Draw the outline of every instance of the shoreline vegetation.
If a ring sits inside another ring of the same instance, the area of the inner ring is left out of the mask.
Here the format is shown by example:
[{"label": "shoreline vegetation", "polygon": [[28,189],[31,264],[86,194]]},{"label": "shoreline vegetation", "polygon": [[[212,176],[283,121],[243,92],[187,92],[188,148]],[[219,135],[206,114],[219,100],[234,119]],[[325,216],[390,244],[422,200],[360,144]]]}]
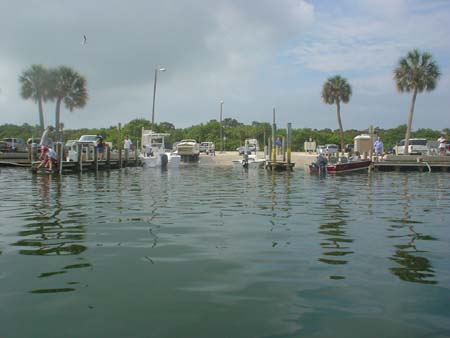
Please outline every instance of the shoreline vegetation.
[{"label": "shoreline vegetation", "polygon": [[[152,130],[150,121],[143,119],[135,119],[123,125],[120,132],[118,126],[111,126],[107,128],[92,128],[70,129],[63,131],[63,137],[65,141],[72,140],[78,140],[81,135],[93,135],[100,133],[105,140],[113,143],[113,148],[122,148],[125,135],[129,135],[134,144],[140,143],[142,127]],[[223,120],[224,136],[224,151],[235,151],[248,138],[256,138],[262,148],[271,134],[271,127],[269,123],[255,121],[248,125],[242,123],[234,119],[228,118]],[[220,151],[220,123],[216,120],[211,120],[205,124],[200,124],[185,128],[176,128],[174,124],[167,122],[156,124],[153,129],[157,132],[169,133],[171,135],[166,140],[166,145],[169,149],[173,143],[185,139],[194,139],[198,142],[210,141],[216,144],[216,152]],[[322,129],[302,128],[292,128],[292,151],[297,152],[304,151],[304,142],[311,138],[318,144],[341,144],[340,134],[338,130],[334,130],[327,128]],[[33,137],[41,137],[41,130],[39,125],[22,124],[24,125],[4,124],[0,126],[0,138],[13,137],[27,139]],[[380,137],[384,144],[385,150],[389,150],[404,138],[407,126],[401,125],[394,128],[386,129],[375,127],[375,134]],[[443,134],[448,138],[450,134],[450,128],[446,127],[441,130],[435,130],[428,128],[422,128],[411,132],[411,138],[426,138],[430,140],[436,140]],[[353,144],[353,138],[363,133],[368,133],[367,129],[343,131],[345,144]],[[286,136],[286,128],[277,128],[277,136]],[[56,141],[57,135],[55,131],[51,137]]]}]

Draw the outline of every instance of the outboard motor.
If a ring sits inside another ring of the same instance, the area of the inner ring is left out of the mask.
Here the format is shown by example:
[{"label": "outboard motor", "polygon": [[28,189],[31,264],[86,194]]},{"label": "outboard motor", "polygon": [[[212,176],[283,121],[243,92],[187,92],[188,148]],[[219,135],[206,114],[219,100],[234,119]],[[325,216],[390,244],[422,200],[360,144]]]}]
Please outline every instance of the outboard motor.
[{"label": "outboard motor", "polygon": [[242,162],[243,168],[248,168],[248,153],[244,153]]},{"label": "outboard motor", "polygon": [[316,164],[316,165],[319,169],[320,172],[326,172],[327,160],[325,157],[320,154],[317,159]]},{"label": "outboard motor", "polygon": [[161,154],[161,166],[162,168],[166,168],[168,164],[168,158],[167,154]]}]

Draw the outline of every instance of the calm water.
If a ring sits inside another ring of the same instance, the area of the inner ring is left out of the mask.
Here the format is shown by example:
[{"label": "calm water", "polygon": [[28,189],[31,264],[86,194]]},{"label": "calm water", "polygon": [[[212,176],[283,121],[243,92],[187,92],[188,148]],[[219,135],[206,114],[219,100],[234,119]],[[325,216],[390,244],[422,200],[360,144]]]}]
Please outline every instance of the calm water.
[{"label": "calm water", "polygon": [[0,177],[0,337],[338,337],[450,337],[450,173],[392,173],[358,174],[336,177],[310,177],[300,170],[287,174],[192,166],[169,172],[135,169],[60,177],[32,176],[28,171],[1,168]]}]

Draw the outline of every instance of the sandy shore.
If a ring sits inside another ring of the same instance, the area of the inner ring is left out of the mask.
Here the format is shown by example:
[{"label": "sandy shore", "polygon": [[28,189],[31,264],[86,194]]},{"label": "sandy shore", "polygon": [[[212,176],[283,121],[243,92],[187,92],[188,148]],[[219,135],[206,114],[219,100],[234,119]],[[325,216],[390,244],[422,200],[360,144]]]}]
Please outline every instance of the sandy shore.
[{"label": "sandy shore", "polygon": [[[216,152],[216,156],[201,154],[199,164],[204,165],[228,166],[232,166],[232,161],[242,159],[242,156],[235,151],[233,152],[223,152],[225,153]],[[313,162],[316,158],[317,154],[311,154],[303,152],[292,152],[291,155],[292,162],[295,163],[295,168],[303,170],[306,164]],[[262,153],[257,155],[262,158]]]}]

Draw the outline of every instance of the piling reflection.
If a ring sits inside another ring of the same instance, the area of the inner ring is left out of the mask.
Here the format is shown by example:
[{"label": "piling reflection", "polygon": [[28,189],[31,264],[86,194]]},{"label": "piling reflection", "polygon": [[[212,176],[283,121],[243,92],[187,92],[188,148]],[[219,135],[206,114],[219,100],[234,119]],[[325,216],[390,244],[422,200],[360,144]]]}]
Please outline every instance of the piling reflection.
[{"label": "piling reflection", "polygon": [[[288,171],[282,172],[273,171],[268,173],[271,177],[271,193],[270,198],[271,208],[270,206],[271,216],[269,220],[270,224],[270,232],[286,231],[290,231],[288,219],[292,216],[291,195],[291,182],[292,172]],[[281,244],[286,246],[290,245],[290,240],[283,240],[284,243],[280,243],[281,238],[278,234],[274,234],[272,238],[271,245],[273,248]]]},{"label": "piling reflection", "polygon": [[[350,245],[354,240],[348,236],[346,229],[347,221],[350,211],[345,207],[347,198],[349,193],[347,190],[345,194],[340,191],[339,183],[337,182],[333,186],[332,190],[327,192],[324,196],[323,207],[330,221],[322,223],[319,227],[319,234],[326,236],[320,244],[323,249],[323,257],[318,259],[320,262],[332,265],[343,265],[348,263],[347,256],[354,253],[350,248]],[[346,276],[336,275],[331,275],[329,279],[342,279]]]},{"label": "piling reflection", "polygon": [[[25,216],[26,223],[23,229],[16,233],[21,238],[10,245],[21,247],[18,252],[23,255],[40,256],[46,256],[79,255],[88,249],[84,244],[86,232],[81,220],[79,211],[66,210],[63,208],[62,183],[58,176],[46,175],[34,175],[32,178],[32,191],[33,201],[30,210]],[[70,269],[80,268],[90,266],[90,263],[81,263],[62,267],[61,270],[41,272],[37,277],[40,278],[46,278],[64,274]],[[53,288],[49,289],[34,290],[29,292],[36,293],[45,293],[73,291],[73,288]]]},{"label": "piling reflection", "polygon": [[402,198],[403,202],[403,216],[400,220],[392,219],[391,222],[395,223],[389,226],[389,231],[395,233],[388,236],[388,238],[406,239],[404,243],[394,245],[395,253],[389,258],[400,266],[389,268],[390,272],[402,280],[412,282],[426,284],[437,284],[437,281],[432,279],[435,275],[431,262],[427,258],[420,255],[427,252],[417,248],[416,241],[425,240],[436,240],[434,237],[420,233],[415,230],[414,224],[420,224],[422,223],[411,219],[410,209],[411,211],[411,196],[409,195],[408,180],[408,176],[404,175],[403,184],[404,189]]}]

